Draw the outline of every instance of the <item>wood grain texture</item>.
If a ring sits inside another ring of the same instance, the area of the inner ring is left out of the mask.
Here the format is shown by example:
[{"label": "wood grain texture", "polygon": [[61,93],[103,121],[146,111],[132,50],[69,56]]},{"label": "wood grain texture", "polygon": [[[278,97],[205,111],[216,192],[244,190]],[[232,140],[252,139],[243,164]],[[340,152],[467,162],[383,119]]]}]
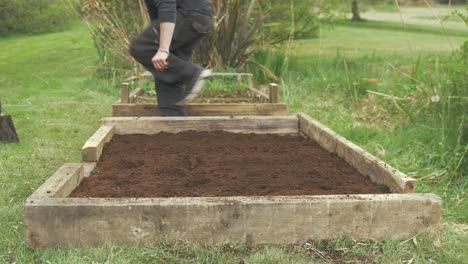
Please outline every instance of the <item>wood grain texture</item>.
[{"label": "wood grain texture", "polygon": [[270,83],[269,86],[269,99],[270,103],[279,103],[280,101],[279,88],[278,84],[272,83]]},{"label": "wood grain texture", "polygon": [[[134,103],[137,97],[142,95],[144,94],[144,90],[142,88],[138,88],[136,89],[130,93],[129,98],[129,103]],[[123,102],[118,102],[121,103]]]},{"label": "wood grain texture", "polygon": [[[227,104],[220,103],[216,104],[189,104],[187,107],[188,116],[284,116],[288,115],[288,108],[286,104],[274,104],[252,103],[243,103],[237,104],[231,103]],[[161,116],[157,104],[123,104],[117,103],[113,105],[113,111],[112,115],[115,117],[142,117]]]},{"label": "wood grain texture", "polygon": [[366,151],[336,133],[316,120],[303,113],[298,113],[299,123],[299,130],[313,140],[317,142],[328,151],[337,155],[342,158],[361,173],[370,177],[373,182],[380,184],[384,184],[389,187],[391,191],[396,193],[401,192],[414,192],[414,180],[401,172],[370,154]]},{"label": "wood grain texture", "polygon": [[438,233],[442,206],[441,198],[430,194],[391,194],[387,195],[347,195],[275,197],[172,198],[104,199],[100,198],[84,199],[77,198],[53,199],[47,198],[41,199],[33,198],[26,200],[25,211],[26,239],[27,244],[34,247],[118,244],[155,246],[163,239],[171,239],[222,244],[235,243],[265,243],[288,244],[303,243],[310,239],[331,239],[344,235],[350,236],[356,239],[406,239],[424,231]]},{"label": "wood grain texture", "polygon": [[219,130],[237,133],[282,134],[298,134],[298,121],[297,117],[253,116],[242,116],[240,117],[175,117],[171,118],[165,117],[121,117],[105,118],[101,120],[102,125],[115,126],[115,134],[133,134],[137,133],[148,134],[156,134],[161,132],[176,133],[190,130],[203,131],[214,131]]},{"label": "wood grain texture", "polygon": [[124,103],[129,103],[129,84],[127,83],[123,83],[121,87],[121,102]]},{"label": "wood grain texture", "polygon": [[257,89],[253,88],[248,88],[248,92],[251,93],[252,97],[255,98],[256,98],[260,101],[269,102],[270,100],[270,96],[267,94]]},{"label": "wood grain texture", "polygon": [[109,142],[112,138],[114,134],[114,126],[107,126],[105,125],[100,127],[90,139],[86,142],[82,148],[82,161],[87,162],[93,162],[98,161],[102,153],[105,144]]},{"label": "wood grain texture", "polygon": [[79,184],[84,176],[84,165],[80,163],[67,163],[62,166],[35,191],[31,196],[37,198],[64,198],[68,196]]}]

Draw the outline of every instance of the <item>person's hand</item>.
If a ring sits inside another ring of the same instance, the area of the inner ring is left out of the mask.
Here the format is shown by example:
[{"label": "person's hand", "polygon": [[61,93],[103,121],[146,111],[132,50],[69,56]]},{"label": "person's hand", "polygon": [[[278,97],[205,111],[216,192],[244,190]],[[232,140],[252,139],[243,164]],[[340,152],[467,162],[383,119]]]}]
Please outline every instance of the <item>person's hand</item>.
[{"label": "person's hand", "polygon": [[163,51],[158,51],[154,57],[152,59],[153,66],[158,70],[162,71],[166,69],[167,69],[168,65],[167,59],[168,59],[169,54]]}]

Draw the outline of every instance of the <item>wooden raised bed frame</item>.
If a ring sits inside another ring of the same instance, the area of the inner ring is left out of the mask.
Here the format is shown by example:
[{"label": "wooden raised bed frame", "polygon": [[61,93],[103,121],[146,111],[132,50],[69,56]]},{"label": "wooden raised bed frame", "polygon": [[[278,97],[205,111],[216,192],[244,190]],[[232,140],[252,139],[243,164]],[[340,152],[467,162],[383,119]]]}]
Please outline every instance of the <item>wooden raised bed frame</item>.
[{"label": "wooden raised bed frame", "polygon": [[[221,244],[242,242],[253,243],[301,243],[311,239],[331,239],[345,234],[355,238],[382,239],[406,239],[422,231],[438,233],[442,207],[442,200],[434,194],[413,194],[413,181],[402,173],[381,161],[308,116],[302,113],[295,117],[205,117],[171,118],[150,117],[138,118],[102,118],[102,126],[83,147],[83,164],[66,164],[61,168],[27,199],[25,207],[26,243],[34,247],[113,244],[155,245],[164,238],[217,243]],[[221,130],[240,133],[263,133],[300,135],[316,141],[329,151],[341,157],[375,182],[387,185],[391,190],[392,194],[334,195],[255,197],[143,198],[67,198],[83,178],[87,177],[102,153],[102,149],[114,134],[154,134],[162,131],[175,133],[188,130],[210,131]]]},{"label": "wooden raised bed frame", "polygon": [[[230,74],[236,75],[239,87],[240,88],[242,77],[248,77],[248,83],[247,91],[252,101],[246,103],[191,103],[187,105],[187,111],[189,116],[284,116],[288,115],[288,108],[286,104],[280,103],[279,88],[277,84],[270,84],[268,94],[254,88],[253,76],[250,74]],[[160,116],[160,112],[156,103],[136,103],[136,99],[145,92],[139,87],[132,92],[130,92],[128,83],[122,84],[121,99],[117,102],[113,104],[112,116],[117,117],[132,117],[155,116]],[[141,88],[141,82],[139,81],[139,85]]]}]

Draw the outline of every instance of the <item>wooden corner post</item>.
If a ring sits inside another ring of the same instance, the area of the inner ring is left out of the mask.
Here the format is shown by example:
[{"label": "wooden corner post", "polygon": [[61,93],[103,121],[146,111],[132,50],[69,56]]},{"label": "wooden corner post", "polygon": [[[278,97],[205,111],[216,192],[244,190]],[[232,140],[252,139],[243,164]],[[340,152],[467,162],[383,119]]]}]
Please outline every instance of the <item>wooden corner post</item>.
[{"label": "wooden corner post", "polygon": [[129,102],[129,83],[122,83],[121,90],[121,103],[128,104]]},{"label": "wooden corner post", "polygon": [[238,74],[240,75],[237,75],[237,91],[240,92],[242,88],[242,75]]},{"label": "wooden corner post", "polygon": [[280,99],[279,92],[279,88],[278,84],[272,83],[270,83],[269,86],[269,93],[270,103],[279,103]]}]

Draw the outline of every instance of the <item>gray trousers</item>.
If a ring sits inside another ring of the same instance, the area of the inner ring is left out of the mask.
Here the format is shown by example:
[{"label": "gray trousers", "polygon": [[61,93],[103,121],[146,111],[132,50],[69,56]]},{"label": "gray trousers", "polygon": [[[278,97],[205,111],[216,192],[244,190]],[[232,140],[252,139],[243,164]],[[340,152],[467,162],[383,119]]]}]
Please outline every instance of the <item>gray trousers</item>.
[{"label": "gray trousers", "polygon": [[202,38],[208,33],[212,26],[211,7],[206,6],[198,10],[177,10],[177,19],[168,59],[168,68],[162,71],[156,70],[152,63],[152,59],[159,48],[160,34],[160,24],[159,20],[153,20],[151,24],[141,33],[134,39],[130,46],[130,54],[149,71],[154,75],[158,105],[160,112],[162,116],[186,116],[186,107],[175,104],[182,100],[187,93],[186,89],[190,89],[196,81],[202,70],[201,67],[190,62],[193,50]]}]

